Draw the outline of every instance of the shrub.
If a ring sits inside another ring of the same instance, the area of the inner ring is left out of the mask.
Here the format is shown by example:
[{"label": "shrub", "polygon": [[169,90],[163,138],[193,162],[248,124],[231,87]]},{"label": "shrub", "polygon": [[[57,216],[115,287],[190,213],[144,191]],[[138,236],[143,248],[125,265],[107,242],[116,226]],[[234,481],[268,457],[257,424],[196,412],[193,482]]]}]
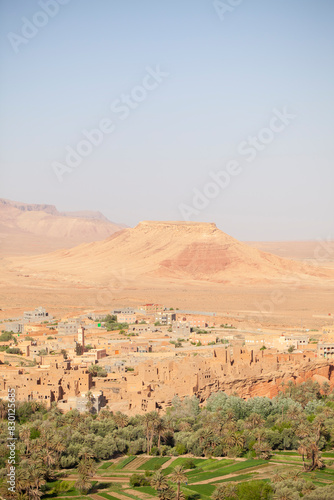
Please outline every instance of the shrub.
[{"label": "shrub", "polygon": [[71,455],[67,455],[69,456],[62,456],[60,460],[60,464],[61,468],[74,468],[77,463],[77,461],[75,457]]},{"label": "shrub", "polygon": [[0,336],[0,341],[5,342],[6,342],[13,339],[13,332],[11,332],[3,331],[1,335]]},{"label": "shrub", "polygon": [[8,354],[13,354],[22,355],[22,351],[18,348],[8,348],[7,351]]},{"label": "shrub", "polygon": [[162,445],[160,448],[160,455],[163,456],[169,455],[171,451],[171,447],[167,445]]},{"label": "shrub", "polygon": [[148,486],[150,485],[150,481],[143,476],[139,474],[133,474],[130,478],[130,486],[135,487],[144,486]]},{"label": "shrub", "polygon": [[105,377],[107,376],[107,372],[102,366],[96,365],[91,365],[88,370],[92,375],[92,377]]},{"label": "shrub", "polygon": [[194,459],[188,458],[190,459],[186,459],[183,463],[183,467],[186,469],[192,469],[196,468],[196,466],[193,460]]},{"label": "shrub", "polygon": [[182,443],[177,443],[175,447],[175,451],[177,455],[182,455],[186,453],[187,453],[187,449],[185,445]]},{"label": "shrub", "polygon": [[272,498],[273,489],[272,489],[271,485],[266,482],[259,480],[249,481],[241,483],[237,486],[237,498],[240,500],[268,500]]}]

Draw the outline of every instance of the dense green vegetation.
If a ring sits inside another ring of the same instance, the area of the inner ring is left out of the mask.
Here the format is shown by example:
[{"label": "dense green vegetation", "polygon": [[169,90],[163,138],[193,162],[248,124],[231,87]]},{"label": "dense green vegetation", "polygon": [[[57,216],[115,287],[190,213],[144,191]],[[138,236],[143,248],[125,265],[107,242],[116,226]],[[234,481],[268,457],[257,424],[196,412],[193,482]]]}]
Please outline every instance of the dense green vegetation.
[{"label": "dense green vegetation", "polygon": [[13,339],[13,332],[3,331],[2,332],[0,335],[0,341],[2,342],[6,342]]},{"label": "dense green vegetation", "polygon": [[[223,499],[264,499],[293,500],[298,498],[324,500],[334,497],[334,452],[334,397],[328,385],[309,382],[297,386],[289,383],[275,399],[255,398],[246,401],[239,397],[218,393],[211,395],[203,409],[196,398],[174,399],[172,408],[163,417],[155,412],[129,417],[119,412],[113,413],[103,409],[98,415],[73,411],[63,414],[54,404],[49,411],[38,402],[16,403],[16,470],[17,498],[25,499],[52,498],[78,498],[96,493],[105,498],[118,498],[118,494],[135,499],[144,498],[139,494],[164,499],[185,498],[190,500]],[[6,481],[8,454],[7,402],[0,400],[0,462],[1,496],[8,498]]]},{"label": "dense green vegetation", "polygon": [[125,329],[124,330],[128,329],[129,324],[125,323],[118,323],[117,320],[117,316],[108,314],[105,318],[102,319],[102,322],[108,331],[121,330]]}]

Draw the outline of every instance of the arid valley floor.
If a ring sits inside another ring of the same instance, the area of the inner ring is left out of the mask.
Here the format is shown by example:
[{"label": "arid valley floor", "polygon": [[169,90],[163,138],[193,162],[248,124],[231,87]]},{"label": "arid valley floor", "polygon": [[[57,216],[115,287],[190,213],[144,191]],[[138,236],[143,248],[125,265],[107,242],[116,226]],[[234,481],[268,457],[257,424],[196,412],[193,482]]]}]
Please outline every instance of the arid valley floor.
[{"label": "arid valley floor", "polygon": [[[22,454],[17,469],[21,498],[90,498],[96,500],[139,500],[185,498],[189,500],[275,498],[284,499],[284,488],[308,500],[331,498],[333,492],[334,392],[334,242],[240,242],[209,223],[170,221],[143,221],[133,228],[110,222],[102,214],[91,212],[62,213],[50,205],[30,205],[1,199],[0,308],[0,386],[1,420],[8,420],[11,395],[15,394],[18,445]],[[6,438],[2,431],[1,454],[7,458]],[[34,473],[28,468],[32,460],[41,465]],[[3,458],[1,472],[4,479],[6,466]]]}]

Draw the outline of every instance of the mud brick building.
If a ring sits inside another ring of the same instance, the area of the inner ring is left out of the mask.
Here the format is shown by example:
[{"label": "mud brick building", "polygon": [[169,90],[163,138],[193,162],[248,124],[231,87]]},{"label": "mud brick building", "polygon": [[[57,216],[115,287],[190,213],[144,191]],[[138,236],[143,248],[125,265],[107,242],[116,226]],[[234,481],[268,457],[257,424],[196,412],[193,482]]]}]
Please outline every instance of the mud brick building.
[{"label": "mud brick building", "polygon": [[78,396],[83,392],[89,391],[93,386],[91,374],[88,371],[87,367],[75,366],[72,367],[70,361],[64,361],[59,363],[55,362],[51,363],[47,366],[43,365],[35,367],[15,367],[15,369],[8,371],[1,370],[0,381],[0,398],[6,399],[8,387],[15,387],[17,401],[30,401],[34,400],[44,402],[49,408],[52,402],[66,399],[69,397]]}]

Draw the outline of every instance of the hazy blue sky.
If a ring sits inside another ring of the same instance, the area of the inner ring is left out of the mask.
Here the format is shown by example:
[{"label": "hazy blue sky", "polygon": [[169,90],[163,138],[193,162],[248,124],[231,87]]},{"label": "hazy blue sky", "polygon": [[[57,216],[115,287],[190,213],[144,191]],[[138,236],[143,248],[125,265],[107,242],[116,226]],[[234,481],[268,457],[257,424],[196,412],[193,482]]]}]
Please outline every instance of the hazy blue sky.
[{"label": "hazy blue sky", "polygon": [[[243,240],[307,239],[333,237],[334,194],[333,141],[334,119],[334,0],[228,0],[220,2],[220,16],[212,0],[1,0],[0,22],[2,75],[0,85],[2,115],[0,129],[1,197],[27,202],[55,204],[59,210],[100,210],[112,220],[132,225],[147,219],[178,220],[184,217],[185,204],[191,212],[189,220],[214,221],[225,232]],[[54,162],[65,164],[66,146],[76,149],[85,137],[84,132],[96,128],[102,121],[109,124],[110,133],[104,134],[102,143],[91,147],[91,153],[76,167],[63,174],[61,183],[53,169]],[[210,172],[225,171],[230,160],[235,160],[233,174],[223,187],[208,187]],[[246,154],[246,142],[259,134],[261,138],[258,155]],[[208,189],[213,198],[202,201],[203,209],[193,205],[194,194]],[[284,119],[287,123],[275,121],[274,133],[266,130],[276,113],[283,113],[296,117]],[[120,111],[118,99],[125,100],[132,91],[135,97]],[[158,67],[165,75],[156,81],[148,74]],[[142,90],[143,79],[151,89]]]}]

